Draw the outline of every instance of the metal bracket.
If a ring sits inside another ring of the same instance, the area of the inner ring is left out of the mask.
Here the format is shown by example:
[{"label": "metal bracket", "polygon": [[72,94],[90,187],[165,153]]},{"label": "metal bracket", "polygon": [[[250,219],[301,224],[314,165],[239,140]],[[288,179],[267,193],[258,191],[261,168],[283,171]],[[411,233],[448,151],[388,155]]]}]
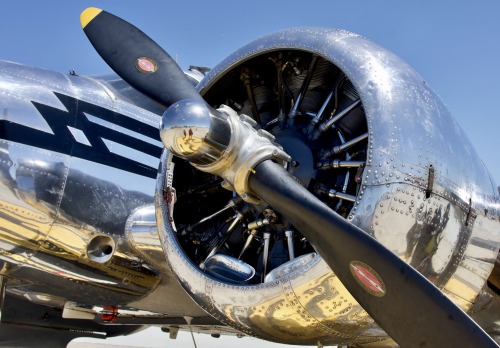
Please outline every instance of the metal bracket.
[{"label": "metal bracket", "polygon": [[472,201],[473,200],[469,199],[469,205],[467,214],[465,222],[465,226],[469,226],[470,218],[473,217],[472,206]]},{"label": "metal bracket", "polygon": [[433,166],[431,164],[429,168],[428,182],[426,192],[426,198],[430,198],[430,196],[433,190],[434,178],[435,174],[435,170]]}]

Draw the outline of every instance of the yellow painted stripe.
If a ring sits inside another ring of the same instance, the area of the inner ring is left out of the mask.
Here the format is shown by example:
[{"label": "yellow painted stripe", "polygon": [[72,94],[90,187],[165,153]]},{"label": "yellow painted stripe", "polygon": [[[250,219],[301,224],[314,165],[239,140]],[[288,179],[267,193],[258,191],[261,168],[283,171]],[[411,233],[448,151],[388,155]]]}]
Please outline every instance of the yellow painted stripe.
[{"label": "yellow painted stripe", "polygon": [[102,10],[97,8],[91,7],[89,8],[88,8],[81,13],[80,19],[82,28],[85,28],[87,24],[93,20]]}]

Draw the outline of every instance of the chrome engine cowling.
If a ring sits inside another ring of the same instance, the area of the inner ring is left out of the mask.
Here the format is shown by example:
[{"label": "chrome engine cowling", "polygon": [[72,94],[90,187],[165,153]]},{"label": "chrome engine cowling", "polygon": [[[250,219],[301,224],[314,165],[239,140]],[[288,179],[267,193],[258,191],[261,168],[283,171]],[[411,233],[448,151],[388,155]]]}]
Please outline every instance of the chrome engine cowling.
[{"label": "chrome engine cowling", "polygon": [[[377,239],[427,277],[463,309],[468,310],[485,284],[495,262],[499,239],[499,203],[490,177],[465,136],[444,105],[418,74],[398,57],[366,39],[346,31],[319,29],[293,29],[269,35],[244,46],[210,71],[198,87],[205,100],[215,108],[223,104],[235,110],[241,121],[251,125],[282,148],[292,159],[282,163],[300,182],[335,211]],[[277,342],[297,344],[360,344],[388,340],[387,336],[357,303],[300,232],[265,204],[234,194],[232,186],[216,176],[197,170],[186,161],[175,158],[164,150],[159,170],[156,199],[157,219],[165,254],[181,285],[202,308],[218,320],[247,334]],[[190,129],[177,140],[187,149],[198,146]]]}]

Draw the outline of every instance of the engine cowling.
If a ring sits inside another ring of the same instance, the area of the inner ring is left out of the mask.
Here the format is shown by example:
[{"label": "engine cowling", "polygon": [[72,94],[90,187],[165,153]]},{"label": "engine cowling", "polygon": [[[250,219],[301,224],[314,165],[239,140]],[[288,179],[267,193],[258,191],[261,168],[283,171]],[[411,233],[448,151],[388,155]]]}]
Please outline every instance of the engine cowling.
[{"label": "engine cowling", "polygon": [[[292,158],[282,165],[306,187],[341,215],[377,239],[427,277],[466,311],[485,284],[495,262],[499,211],[491,179],[461,130],[441,101],[414,70],[396,56],[366,39],[346,31],[317,29],[295,29],[269,35],[244,46],[213,69],[197,88],[211,106],[229,105],[241,119],[271,139]],[[220,321],[245,333],[276,342],[299,344],[359,344],[386,340],[387,336],[360,307],[303,236],[270,207],[247,198],[240,199],[231,191],[232,187],[216,176],[202,172],[165,151],[162,156],[157,185],[157,218],[165,254],[182,286],[201,307]],[[178,137],[178,144],[188,149],[197,146],[195,124]]]}]

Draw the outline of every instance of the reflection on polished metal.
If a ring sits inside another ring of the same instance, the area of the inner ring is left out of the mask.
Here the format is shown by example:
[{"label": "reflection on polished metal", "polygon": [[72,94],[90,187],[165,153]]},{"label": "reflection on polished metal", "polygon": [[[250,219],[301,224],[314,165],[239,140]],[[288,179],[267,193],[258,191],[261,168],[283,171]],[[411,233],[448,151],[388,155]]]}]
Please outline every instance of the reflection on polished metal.
[{"label": "reflection on polished metal", "polygon": [[197,100],[183,100],[173,104],[164,114],[160,126],[160,135],[164,145],[179,157],[183,158],[197,165],[209,165],[220,160],[224,154],[231,140],[231,134],[230,125],[224,116],[204,103]]},{"label": "reflection on polished metal", "polygon": [[53,307],[62,307],[64,306],[66,302],[65,298],[43,293],[29,292],[31,293],[25,293],[24,296],[25,298],[34,303],[48,306]]},{"label": "reflection on polished metal", "polygon": [[306,266],[318,256],[314,253],[308,253],[310,254],[305,254],[286,262],[278,267],[274,269],[266,275],[265,280],[267,283],[275,281],[287,276],[287,275],[299,270],[303,267]]},{"label": "reflection on polished metal", "polygon": [[205,269],[207,273],[221,280],[231,282],[243,282],[247,281],[252,278],[255,274],[254,268],[240,260],[227,255],[218,254],[210,257],[205,261]]},{"label": "reflection on polished metal", "polygon": [[[242,114],[251,109],[245,95],[237,94],[242,87],[227,77],[247,66],[254,70],[254,74],[266,74],[260,69],[261,63],[286,52],[290,60],[303,61],[306,68],[313,57],[318,56],[318,64],[331,63],[324,71],[318,70],[310,79],[323,81],[327,87],[318,98],[310,89],[303,94],[302,108],[293,122],[303,117],[307,128],[311,117],[327,104],[329,93],[341,74],[345,74],[355,91],[344,91],[345,98],[338,110],[353,106],[348,113],[334,121],[335,125],[318,134],[317,139],[336,138],[329,162],[316,157],[311,163],[320,163],[321,170],[315,173],[318,184],[330,180],[327,193],[340,187],[348,197],[338,197],[337,193],[324,197],[328,204],[416,268],[466,311],[470,309],[478,294],[487,287],[486,281],[494,265],[500,240],[499,227],[500,207],[496,192],[492,192],[492,181],[469,143],[438,97],[409,66],[391,53],[363,38],[344,31],[313,29],[298,29],[269,35],[242,48],[210,72],[198,87],[208,102],[216,105],[219,100],[232,99],[243,105]],[[315,253],[304,253],[269,270],[264,283],[250,282],[246,285],[220,281],[203,273],[187,255],[171,220],[169,203],[157,197],[160,233],[165,253],[176,275],[183,286],[199,304],[216,318],[242,332],[273,341],[300,344],[336,344],[359,345],[382,341],[390,347],[391,341],[354,300],[323,261]],[[275,97],[274,80],[255,87],[256,102],[262,125],[272,132],[276,129],[276,115],[267,110],[279,110]],[[306,77],[303,73],[298,80],[283,75],[284,83],[297,92]],[[280,129],[280,135],[302,138],[303,130]],[[431,195],[426,196],[430,165],[435,169]],[[170,163],[165,152],[160,165],[160,177],[166,173]],[[286,148],[296,165],[301,166],[298,154]],[[164,192],[165,181],[157,180],[157,192]],[[321,74],[335,78],[322,80]],[[489,312],[492,308],[482,308],[478,311]],[[333,111],[329,105],[324,114]]]},{"label": "reflection on polished metal", "polygon": [[[159,272],[166,263],[157,234],[153,204],[156,170],[162,147],[157,131],[162,109],[115,77],[103,79],[68,75],[6,62],[0,62],[0,92],[4,109],[0,116],[2,131],[0,142],[0,244],[0,277],[12,279],[6,293],[40,304],[58,306],[71,301],[85,307],[110,303],[177,314],[179,310],[177,302],[183,301],[188,307],[188,311],[199,316],[205,314],[173,283],[171,272]],[[127,233],[127,221],[136,210],[150,205],[155,234],[148,232],[149,240]],[[162,288],[163,302],[151,303],[157,288]],[[112,144],[100,138],[104,135],[116,141]],[[168,287],[158,285],[163,282],[170,283]]]},{"label": "reflection on polished metal", "polygon": [[240,116],[231,108],[224,106],[217,110],[211,108],[204,103],[197,100],[183,100],[173,104],[164,114],[160,127],[160,136],[166,148],[178,157],[185,159],[201,170],[207,172],[221,176],[244,200],[251,202],[258,202],[252,197],[248,187],[248,177],[255,166],[263,160],[273,158],[280,161],[290,161],[289,156],[279,147],[271,142],[275,138],[264,130],[257,131],[252,127],[256,123],[244,115]]}]

